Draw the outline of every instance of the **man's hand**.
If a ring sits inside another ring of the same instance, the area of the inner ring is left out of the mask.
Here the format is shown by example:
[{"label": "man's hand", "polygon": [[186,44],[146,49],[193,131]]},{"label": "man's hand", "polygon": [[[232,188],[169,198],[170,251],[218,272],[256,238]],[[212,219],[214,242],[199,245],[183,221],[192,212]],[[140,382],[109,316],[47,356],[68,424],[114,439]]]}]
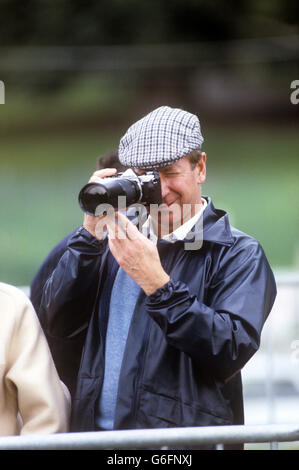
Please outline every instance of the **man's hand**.
[{"label": "man's hand", "polygon": [[147,295],[151,295],[159,288],[166,284],[170,279],[169,275],[165,272],[161,264],[159,254],[157,249],[153,242],[144,237],[132,223],[122,214],[116,211],[115,218],[110,217],[106,217],[106,221],[108,232],[109,246],[113,255],[121,267],[125,270],[127,274],[137,282]]},{"label": "man's hand", "polygon": [[[105,228],[105,224],[101,223],[105,216],[94,216],[86,214],[85,213],[83,225],[85,229],[95,237],[101,239],[103,235]],[[100,179],[112,176],[117,173],[117,169],[113,168],[106,168],[97,171],[93,173],[92,177],[90,178],[89,183],[94,182],[100,182]]]}]

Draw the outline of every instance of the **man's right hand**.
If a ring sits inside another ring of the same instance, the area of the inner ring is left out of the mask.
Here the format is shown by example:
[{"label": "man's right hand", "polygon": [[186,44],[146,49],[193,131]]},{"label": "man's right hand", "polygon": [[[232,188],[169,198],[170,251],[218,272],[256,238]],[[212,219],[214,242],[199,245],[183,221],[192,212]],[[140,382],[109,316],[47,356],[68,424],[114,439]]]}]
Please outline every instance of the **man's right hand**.
[{"label": "man's right hand", "polygon": [[[83,224],[84,228],[96,238],[100,240],[102,238],[105,228],[106,227],[99,223],[105,216],[93,216],[88,214],[84,214],[84,220]],[[89,183],[94,182],[101,182],[101,179],[115,175],[117,173],[117,169],[113,168],[106,168],[94,172],[89,181]]]}]

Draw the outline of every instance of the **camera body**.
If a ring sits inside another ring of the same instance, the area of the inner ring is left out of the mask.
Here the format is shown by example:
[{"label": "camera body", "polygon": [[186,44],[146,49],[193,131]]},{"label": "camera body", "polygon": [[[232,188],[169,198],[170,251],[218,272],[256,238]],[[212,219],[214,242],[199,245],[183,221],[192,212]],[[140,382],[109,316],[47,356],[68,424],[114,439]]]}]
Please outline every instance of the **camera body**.
[{"label": "camera body", "polygon": [[78,197],[80,208],[86,213],[93,216],[98,215],[98,207],[103,204],[110,205],[117,210],[119,204],[119,196],[125,197],[125,206],[128,207],[133,204],[140,203],[144,205],[157,204],[161,204],[162,200],[159,174],[157,170],[147,172],[141,175],[137,175],[133,170],[128,170],[123,173],[118,173],[114,176],[101,179],[99,182],[92,182],[85,185],[81,190]]}]

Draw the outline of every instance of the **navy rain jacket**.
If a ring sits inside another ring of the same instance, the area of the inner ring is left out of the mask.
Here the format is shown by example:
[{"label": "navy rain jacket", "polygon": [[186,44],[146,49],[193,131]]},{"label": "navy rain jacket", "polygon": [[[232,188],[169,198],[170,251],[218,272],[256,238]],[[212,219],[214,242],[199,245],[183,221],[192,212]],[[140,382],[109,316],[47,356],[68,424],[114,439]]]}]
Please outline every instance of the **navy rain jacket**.
[{"label": "navy rain jacket", "polygon": [[[275,280],[262,248],[256,240],[230,226],[228,215],[223,211],[215,209],[209,198],[208,205],[204,212],[203,227],[203,246],[198,250],[185,250],[183,241],[169,242],[159,239],[157,246],[162,264],[171,279],[167,284],[148,297],[142,292],[136,304],[129,332],[120,377],[114,429],[237,424],[243,422],[242,388],[240,370],[258,349],[262,327],[273,305],[276,294]],[[45,284],[39,317],[48,336],[67,342],[86,331],[86,336],[73,404],[72,431],[87,431],[95,429],[95,413],[104,375],[105,336],[111,290],[118,266],[109,249],[107,239],[98,241],[81,226],[68,241],[68,246],[49,279]]]}]

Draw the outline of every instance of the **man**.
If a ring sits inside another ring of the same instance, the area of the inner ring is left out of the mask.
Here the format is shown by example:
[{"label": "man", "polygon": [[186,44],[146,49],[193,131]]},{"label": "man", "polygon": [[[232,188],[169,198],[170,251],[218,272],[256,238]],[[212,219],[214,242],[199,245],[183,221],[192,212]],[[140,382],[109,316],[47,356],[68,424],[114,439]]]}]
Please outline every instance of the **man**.
[{"label": "man", "polygon": [[[72,429],[76,431],[103,429],[149,428],[230,424],[243,422],[242,393],[240,370],[258,349],[262,327],[272,307],[276,293],[274,277],[261,247],[257,241],[231,227],[226,212],[215,209],[210,199],[201,196],[201,186],[206,177],[206,154],[200,150],[203,140],[198,118],[185,111],[164,106],[157,109],[130,127],[119,143],[119,161],[139,173],[156,168],[161,179],[162,207],[148,218],[147,227],[156,234],[157,242],[141,233],[121,212],[99,218],[85,214],[84,223],[68,242],[68,248],[45,285],[41,307],[40,317],[46,332],[67,342],[84,330],[86,337],[77,384],[77,391],[73,406]],[[190,242],[198,227],[202,227],[202,242],[190,249]],[[95,173],[91,180],[113,175],[116,170],[104,169]]]},{"label": "man", "polygon": [[0,432],[0,436],[34,434],[46,434],[68,431],[71,405],[69,392],[59,378],[44,335],[31,303],[22,291],[8,284],[0,283],[0,308],[1,316],[0,349]]}]

